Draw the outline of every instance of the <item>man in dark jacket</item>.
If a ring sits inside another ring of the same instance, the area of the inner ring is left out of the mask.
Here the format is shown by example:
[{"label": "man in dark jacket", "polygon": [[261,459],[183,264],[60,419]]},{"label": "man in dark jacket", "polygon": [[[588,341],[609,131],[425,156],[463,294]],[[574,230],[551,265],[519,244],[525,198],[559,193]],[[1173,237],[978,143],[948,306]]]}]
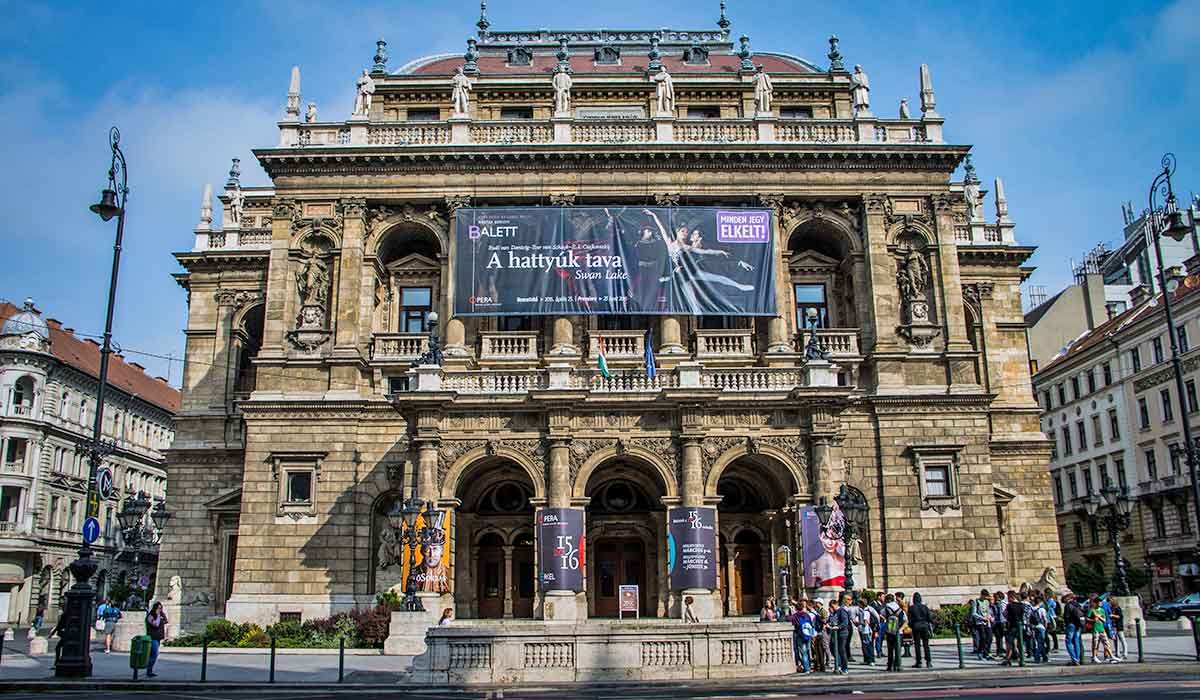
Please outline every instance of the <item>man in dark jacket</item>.
[{"label": "man in dark jacket", "polygon": [[1006,653],[1005,645],[1006,629],[1006,600],[1003,591],[996,591],[993,596],[992,611],[992,634],[996,644],[996,656],[1000,658],[1004,657]]},{"label": "man in dark jacket", "polygon": [[1014,660],[1021,660],[1018,655],[1022,653],[1020,640],[1026,615],[1026,611],[1024,603],[1018,599],[1016,592],[1010,590],[1007,595],[1007,603],[1005,611],[1007,637],[1006,642],[1008,648],[1002,665],[1011,666]]},{"label": "man in dark jacket", "polygon": [[826,625],[831,635],[833,651],[833,660],[834,672],[838,674],[845,674],[848,669],[848,661],[850,641],[849,633],[852,628],[852,617],[846,606],[841,604],[845,600],[830,600],[830,614]]},{"label": "man in dark jacket", "polygon": [[912,602],[908,610],[908,624],[912,631],[913,645],[916,657],[914,668],[922,668],[922,647],[924,651],[924,667],[932,667],[929,644],[933,627],[933,619],[932,614],[928,607],[923,603],[921,594],[918,592],[913,594]]},{"label": "man in dark jacket", "polygon": [[1074,666],[1080,665],[1083,651],[1082,634],[1084,626],[1084,611],[1072,594],[1068,593],[1063,598],[1063,616],[1065,628],[1065,637],[1064,641],[1069,658],[1069,665]]}]

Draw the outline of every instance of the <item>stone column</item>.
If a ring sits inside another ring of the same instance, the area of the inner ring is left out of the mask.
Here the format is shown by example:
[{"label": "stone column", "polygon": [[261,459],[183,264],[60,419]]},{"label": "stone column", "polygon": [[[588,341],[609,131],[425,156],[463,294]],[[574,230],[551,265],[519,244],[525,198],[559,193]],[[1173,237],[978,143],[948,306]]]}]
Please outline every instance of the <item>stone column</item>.
[{"label": "stone column", "polygon": [[438,444],[436,440],[429,439],[418,442],[417,487],[417,496],[426,501],[438,501],[439,486],[436,481],[438,450]]},{"label": "stone column", "polygon": [[570,507],[571,497],[569,479],[569,439],[558,438],[551,440],[550,444],[548,468],[548,508],[565,508]]},{"label": "stone column", "polygon": [[229,290],[217,291],[215,297],[218,308],[216,331],[216,342],[214,346],[213,367],[225,367],[224,390],[220,405],[215,400],[212,407],[228,408],[235,385],[240,356],[235,347],[235,330],[232,326],[232,320],[236,307],[236,293]]},{"label": "stone column", "polygon": [[681,325],[678,316],[663,316],[660,320],[660,346],[656,352],[660,355],[681,355],[687,353],[682,343]]},{"label": "stone column", "polygon": [[503,618],[510,619],[514,617],[514,601],[517,590],[517,583],[514,578],[513,573],[513,545],[503,545],[504,563],[504,576],[505,580],[504,593]]},{"label": "stone column", "polygon": [[471,205],[471,197],[467,195],[445,195],[446,206],[449,213],[447,231],[446,235],[448,251],[445,258],[444,276],[440,284],[442,300],[442,318],[449,319],[453,317],[455,304],[453,279],[456,273],[457,257],[457,242],[455,233],[457,228],[457,213],[460,208]]},{"label": "stone column", "polygon": [[698,507],[703,505],[703,490],[700,440],[695,438],[685,438],[682,447],[682,506],[687,507]]},{"label": "stone column", "polygon": [[553,356],[561,356],[578,357],[581,352],[574,342],[574,325],[571,318],[563,316],[554,318],[553,327],[553,342],[549,354]]},{"label": "stone column", "polygon": [[940,303],[945,327],[947,350],[951,352],[972,352],[972,348],[966,334],[962,287],[958,262],[957,245],[954,239],[953,200],[947,192],[934,197],[933,201],[937,233],[936,249],[941,295]]},{"label": "stone column", "polygon": [[814,498],[819,499],[823,496],[832,499],[836,494],[834,467],[831,451],[831,439],[827,436],[818,436],[813,439],[813,476],[814,480],[813,491]]},{"label": "stone column", "polygon": [[902,350],[894,331],[901,323],[898,301],[899,295],[896,286],[896,262],[886,248],[887,226],[887,213],[891,206],[890,199],[886,194],[870,194],[865,197],[866,210],[864,239],[868,242],[867,261],[869,275],[868,306],[870,318],[860,318],[859,323],[864,332],[864,351],[897,351]]},{"label": "stone column", "polygon": [[760,202],[772,210],[772,237],[774,242],[775,286],[776,308],[778,315],[768,320],[768,353],[795,353],[791,340],[798,330],[794,328],[794,301],[791,290],[791,283],[787,260],[787,245],[786,232],[781,222],[784,197],[780,194],[760,194]]}]

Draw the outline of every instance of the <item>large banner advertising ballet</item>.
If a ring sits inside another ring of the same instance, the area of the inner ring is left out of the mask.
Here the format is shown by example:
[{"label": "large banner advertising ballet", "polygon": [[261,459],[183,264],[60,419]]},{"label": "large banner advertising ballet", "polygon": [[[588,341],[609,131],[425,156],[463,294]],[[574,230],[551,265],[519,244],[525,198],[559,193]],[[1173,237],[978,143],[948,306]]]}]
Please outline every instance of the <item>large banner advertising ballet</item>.
[{"label": "large banner advertising ballet", "polygon": [[715,589],[717,574],[717,537],[715,527],[716,509],[708,507],[679,507],[668,510],[668,568],[671,590],[677,591],[692,588]]},{"label": "large banner advertising ballet", "polygon": [[544,508],[539,511],[536,522],[539,551],[541,591],[582,591],[585,563],[584,510],[576,508]]},{"label": "large banner advertising ballet", "polygon": [[647,314],[776,316],[772,211],[766,209],[615,206],[607,207],[497,208],[461,208],[456,213],[455,313],[459,315],[564,315]]}]

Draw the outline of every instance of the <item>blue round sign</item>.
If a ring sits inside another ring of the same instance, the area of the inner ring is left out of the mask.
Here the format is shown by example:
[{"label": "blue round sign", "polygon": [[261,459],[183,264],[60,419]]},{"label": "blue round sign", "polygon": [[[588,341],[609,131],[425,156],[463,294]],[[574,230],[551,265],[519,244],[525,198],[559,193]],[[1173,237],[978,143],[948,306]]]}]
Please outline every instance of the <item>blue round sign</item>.
[{"label": "blue round sign", "polygon": [[94,517],[89,517],[85,519],[82,530],[82,534],[85,540],[89,544],[93,543],[100,537],[100,525],[98,520]]}]

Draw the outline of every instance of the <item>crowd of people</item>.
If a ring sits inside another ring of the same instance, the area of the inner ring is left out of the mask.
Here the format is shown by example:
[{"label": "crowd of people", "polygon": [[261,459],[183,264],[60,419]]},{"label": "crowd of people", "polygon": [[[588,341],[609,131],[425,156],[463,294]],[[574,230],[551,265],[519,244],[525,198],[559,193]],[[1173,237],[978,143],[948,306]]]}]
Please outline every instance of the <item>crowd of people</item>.
[{"label": "crowd of people", "polygon": [[[909,600],[903,592],[870,595],[847,591],[830,600],[804,599],[790,601],[789,613],[780,610],[774,599],[768,599],[761,611],[759,620],[789,622],[793,625],[793,648],[797,672],[805,674],[816,672],[847,674],[857,649],[861,651],[861,666],[876,666],[882,658],[888,672],[897,672],[905,668],[933,668],[929,642],[935,633],[953,631],[937,628],[937,618],[918,592]],[[1066,664],[1074,666],[1084,662],[1083,634],[1091,634],[1091,663],[1117,663],[1126,659],[1127,647],[1124,632],[1124,614],[1117,601],[1094,595],[1080,599],[1069,592],[1060,598],[1033,591],[981,591],[979,597],[968,602],[961,632],[970,634],[971,654],[980,661],[995,661],[1002,665],[1026,663],[1050,664],[1052,653],[1060,651],[1060,632],[1067,655]],[[915,659],[910,665],[902,660]]]}]

